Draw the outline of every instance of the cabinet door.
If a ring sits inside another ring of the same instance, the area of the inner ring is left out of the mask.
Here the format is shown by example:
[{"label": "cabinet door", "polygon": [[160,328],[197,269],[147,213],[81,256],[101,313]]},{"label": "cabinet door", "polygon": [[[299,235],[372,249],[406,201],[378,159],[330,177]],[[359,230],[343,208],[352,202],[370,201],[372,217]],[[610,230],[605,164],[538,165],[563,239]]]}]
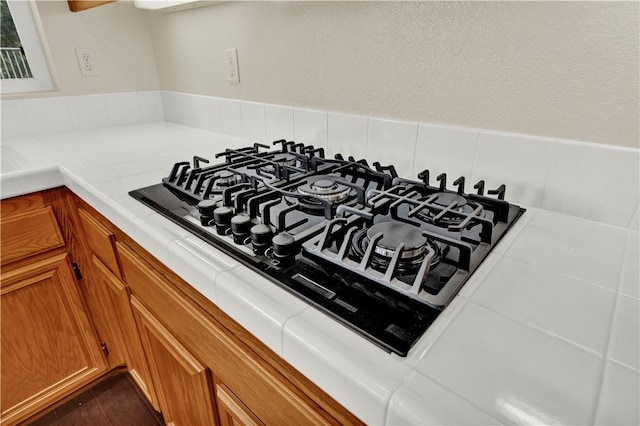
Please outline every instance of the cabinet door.
[{"label": "cabinet door", "polygon": [[66,255],[63,254],[2,274],[0,283],[2,308],[1,313],[1,388],[2,424],[13,424],[36,412],[96,378],[107,368],[98,340],[88,318]]},{"label": "cabinet door", "polygon": [[247,406],[224,384],[218,384],[216,387],[216,396],[217,408],[220,424],[220,426],[261,426],[263,424],[255,414],[251,412]]},{"label": "cabinet door", "polygon": [[167,424],[176,426],[209,425],[215,425],[210,375],[208,370],[169,333],[169,331],[132,295],[131,304],[137,320],[145,352],[149,361],[152,374],[157,390],[162,413]]},{"label": "cabinet door", "polygon": [[112,327],[117,329],[115,334],[120,335],[122,340],[122,345],[125,349],[126,362],[129,372],[140,388],[155,409],[160,411],[158,400],[140,338],[130,305],[128,288],[117,278],[111,272],[95,255],[93,260],[99,285],[104,286],[109,297],[105,302],[108,309],[112,314],[110,321]]}]

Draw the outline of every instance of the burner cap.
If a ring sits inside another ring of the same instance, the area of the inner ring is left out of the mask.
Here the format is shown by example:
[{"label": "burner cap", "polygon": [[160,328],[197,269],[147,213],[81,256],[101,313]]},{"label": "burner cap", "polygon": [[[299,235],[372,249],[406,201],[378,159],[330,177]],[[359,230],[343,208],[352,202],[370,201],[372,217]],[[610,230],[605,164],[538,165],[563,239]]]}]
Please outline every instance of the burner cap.
[{"label": "burner cap", "polygon": [[422,235],[420,229],[405,223],[392,221],[393,222],[383,222],[375,224],[367,230],[367,237],[371,240],[377,233],[382,233],[383,237],[378,241],[375,248],[375,252],[380,255],[389,258],[393,256],[396,248],[400,243],[404,243],[404,250],[401,257],[403,259],[413,258],[420,255],[425,251],[427,243],[427,238]]},{"label": "burner cap", "polygon": [[219,187],[226,187],[231,186],[237,183],[239,179],[239,176],[232,172],[227,170],[222,170],[216,173],[217,178],[215,184]]},{"label": "burner cap", "polygon": [[283,165],[294,166],[296,162],[296,158],[295,157],[290,155],[291,154],[282,154],[277,156],[276,156],[271,160],[281,165]]},{"label": "burner cap", "polygon": [[447,207],[456,201],[456,208],[461,208],[467,204],[467,199],[462,196],[457,194],[444,192],[434,194],[438,197],[432,202],[435,204],[440,206]]},{"label": "burner cap", "polygon": [[329,179],[321,179],[312,183],[311,186],[314,189],[320,192],[325,192],[330,191],[338,186],[337,185],[334,181],[333,181]]},{"label": "burner cap", "polygon": [[335,204],[343,201],[348,198],[350,191],[349,187],[339,182],[336,182],[335,178],[330,176],[317,176],[307,182],[309,183],[301,185],[298,189],[299,192],[305,195],[309,195],[325,199]]}]

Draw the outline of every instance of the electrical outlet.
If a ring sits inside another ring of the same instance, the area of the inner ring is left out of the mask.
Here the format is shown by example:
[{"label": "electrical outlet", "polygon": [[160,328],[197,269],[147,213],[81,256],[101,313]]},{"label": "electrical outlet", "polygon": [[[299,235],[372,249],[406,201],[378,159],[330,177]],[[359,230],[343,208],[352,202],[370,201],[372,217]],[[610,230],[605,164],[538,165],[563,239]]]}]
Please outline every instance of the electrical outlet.
[{"label": "electrical outlet", "polygon": [[75,48],[77,58],[81,73],[84,76],[99,76],[98,68],[96,61],[96,57],[94,49],[86,48]]},{"label": "electrical outlet", "polygon": [[225,55],[228,81],[231,83],[240,83],[239,76],[239,71],[237,55],[237,48],[230,48],[225,50]]}]

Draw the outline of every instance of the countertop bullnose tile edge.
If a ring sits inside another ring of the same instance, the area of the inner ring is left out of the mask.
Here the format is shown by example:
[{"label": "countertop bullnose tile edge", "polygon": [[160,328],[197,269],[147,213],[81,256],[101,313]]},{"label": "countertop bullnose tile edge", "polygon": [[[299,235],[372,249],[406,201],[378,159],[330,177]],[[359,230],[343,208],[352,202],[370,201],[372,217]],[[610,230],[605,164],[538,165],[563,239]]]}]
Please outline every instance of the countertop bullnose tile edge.
[{"label": "countertop bullnose tile edge", "polygon": [[0,175],[0,188],[3,199],[61,186],[65,184],[64,178],[58,165],[54,166],[46,166],[9,171]]},{"label": "countertop bullnose tile edge", "polygon": [[286,322],[309,308],[307,304],[258,274],[243,266],[220,274],[216,278],[216,287],[217,299],[215,303],[223,310],[275,352],[282,357],[283,328]]},{"label": "countertop bullnose tile edge", "polygon": [[219,274],[237,267],[239,263],[228,256],[214,249],[209,245],[202,241],[194,237],[188,237],[183,239],[170,241],[168,247],[169,257],[167,266],[176,273],[193,287],[210,300],[217,304],[217,298],[215,281]]},{"label": "countertop bullnose tile edge", "polygon": [[386,424],[391,425],[409,424],[426,425],[500,425],[498,421],[482,411],[471,403],[418,372],[414,371],[392,397],[387,411]]},{"label": "countertop bullnose tile edge", "polygon": [[401,359],[380,349],[316,309],[308,309],[301,314],[292,318],[284,325],[283,352],[284,358],[367,424],[384,424],[386,416],[386,407],[391,396],[413,369]]}]

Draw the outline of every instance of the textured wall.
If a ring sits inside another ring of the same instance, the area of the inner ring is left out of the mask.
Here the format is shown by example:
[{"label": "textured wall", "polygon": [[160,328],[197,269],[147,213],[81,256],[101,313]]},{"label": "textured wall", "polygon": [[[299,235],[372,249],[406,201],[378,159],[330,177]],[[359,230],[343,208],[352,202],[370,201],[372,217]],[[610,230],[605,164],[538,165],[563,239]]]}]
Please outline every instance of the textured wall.
[{"label": "textured wall", "polygon": [[[76,13],[70,12],[66,1],[39,0],[36,4],[51,56],[51,64],[57,88],[57,92],[2,96],[5,98],[15,98],[106,93],[134,91],[155,90],[159,88],[159,83],[147,13],[137,9],[130,3],[114,3]],[[81,75],[75,52],[76,48],[95,48],[100,74],[99,76],[85,77]]]},{"label": "textured wall", "polygon": [[[629,146],[638,146],[639,85],[638,2],[224,2],[213,6],[173,13],[151,13],[152,34],[162,89],[403,119],[444,123]],[[224,48],[238,47],[241,85],[229,85],[225,76]]]}]

